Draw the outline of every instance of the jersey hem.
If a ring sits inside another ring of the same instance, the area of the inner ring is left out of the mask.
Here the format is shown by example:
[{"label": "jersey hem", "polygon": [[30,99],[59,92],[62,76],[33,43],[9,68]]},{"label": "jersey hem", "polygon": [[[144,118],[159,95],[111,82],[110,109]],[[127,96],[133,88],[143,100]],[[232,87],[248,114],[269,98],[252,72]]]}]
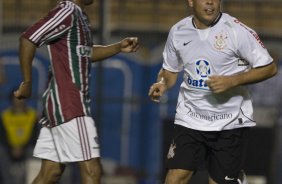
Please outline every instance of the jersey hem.
[{"label": "jersey hem", "polygon": [[200,131],[216,131],[231,130],[235,129],[248,127],[252,127],[256,126],[256,123],[253,122],[249,123],[244,123],[244,125],[234,126],[232,127],[228,126],[228,125],[222,128],[213,128],[209,127],[205,128],[198,128],[191,126],[188,125],[190,124],[183,122],[179,121],[175,121],[174,124],[186,127],[187,128]]}]

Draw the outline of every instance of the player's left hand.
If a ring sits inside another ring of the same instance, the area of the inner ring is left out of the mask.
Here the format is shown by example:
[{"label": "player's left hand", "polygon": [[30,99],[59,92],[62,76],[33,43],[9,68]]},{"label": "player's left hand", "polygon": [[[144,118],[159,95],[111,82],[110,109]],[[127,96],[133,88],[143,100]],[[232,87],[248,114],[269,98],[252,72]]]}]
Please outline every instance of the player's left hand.
[{"label": "player's left hand", "polygon": [[130,37],[123,39],[120,43],[121,51],[124,52],[128,53],[131,52],[136,52],[138,50],[139,46],[138,38],[136,37]]},{"label": "player's left hand", "polygon": [[210,76],[206,83],[209,87],[214,93],[220,93],[226,91],[231,88],[235,86],[234,78],[231,76]]},{"label": "player's left hand", "polygon": [[25,99],[30,97],[31,95],[32,87],[32,83],[30,82],[22,82],[19,87],[15,92],[14,90],[14,96],[19,99]]}]

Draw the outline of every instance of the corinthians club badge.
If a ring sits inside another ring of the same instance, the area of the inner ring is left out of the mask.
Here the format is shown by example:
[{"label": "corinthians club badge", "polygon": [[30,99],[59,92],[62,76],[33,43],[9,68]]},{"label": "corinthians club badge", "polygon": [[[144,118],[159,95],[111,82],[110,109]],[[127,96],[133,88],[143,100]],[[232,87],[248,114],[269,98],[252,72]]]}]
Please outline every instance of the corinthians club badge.
[{"label": "corinthians club badge", "polygon": [[223,50],[226,46],[226,39],[228,38],[226,34],[224,33],[220,33],[216,36],[215,37],[216,40],[215,41],[214,47],[219,50]]}]

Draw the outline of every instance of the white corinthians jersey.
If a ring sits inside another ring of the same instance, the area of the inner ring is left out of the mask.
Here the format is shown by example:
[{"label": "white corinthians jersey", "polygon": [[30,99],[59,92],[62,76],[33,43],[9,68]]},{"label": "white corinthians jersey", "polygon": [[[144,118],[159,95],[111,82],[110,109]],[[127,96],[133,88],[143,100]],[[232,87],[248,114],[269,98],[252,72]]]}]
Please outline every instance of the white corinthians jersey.
[{"label": "white corinthians jersey", "polygon": [[270,64],[273,60],[254,31],[234,18],[227,14],[222,13],[215,22],[213,26],[203,30],[197,29],[193,26],[192,16],[185,18],[173,26],[170,31],[163,54],[164,59],[163,68],[172,72],[179,72],[184,71],[183,80],[180,89],[176,111],[175,123],[193,129],[207,131],[216,131],[255,126],[255,122],[253,119],[253,111],[251,99],[245,87],[240,86],[219,94],[213,94],[205,82],[210,76],[217,75],[223,75],[227,76],[248,71],[251,68],[263,67]]}]

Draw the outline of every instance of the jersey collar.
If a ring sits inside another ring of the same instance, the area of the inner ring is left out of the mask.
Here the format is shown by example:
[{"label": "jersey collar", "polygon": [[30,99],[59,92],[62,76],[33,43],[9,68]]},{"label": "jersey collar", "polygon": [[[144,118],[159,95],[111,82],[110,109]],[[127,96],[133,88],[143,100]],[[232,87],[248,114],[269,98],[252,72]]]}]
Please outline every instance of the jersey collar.
[{"label": "jersey collar", "polygon": [[[209,27],[213,27],[214,25],[218,23],[218,22],[222,16],[222,12],[219,12],[219,14],[215,20],[213,21]],[[192,23],[195,29],[196,28],[197,30],[197,27],[194,20],[194,16],[192,19]]]}]

